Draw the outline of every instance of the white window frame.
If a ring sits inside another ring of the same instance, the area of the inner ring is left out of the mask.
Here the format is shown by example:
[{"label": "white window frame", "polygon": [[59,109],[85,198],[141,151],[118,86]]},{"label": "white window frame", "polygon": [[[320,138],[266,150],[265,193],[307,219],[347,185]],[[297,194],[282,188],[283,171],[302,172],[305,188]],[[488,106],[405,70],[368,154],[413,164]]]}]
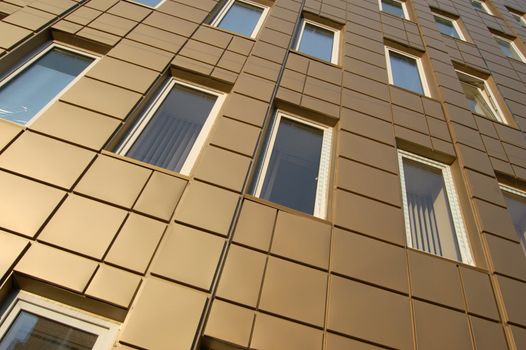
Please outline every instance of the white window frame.
[{"label": "white window frame", "polygon": [[111,321],[66,305],[23,291],[19,291],[12,303],[7,308],[0,318],[0,340],[7,333],[21,310],[35,315],[55,321],[98,336],[97,340],[93,348],[95,350],[104,350],[111,349],[116,339],[120,325]]},{"label": "white window frame", "polygon": [[[396,0],[391,0],[394,2],[400,3],[402,7],[402,10],[404,15],[404,19],[410,20],[410,18],[406,3],[406,1]],[[379,8],[381,11],[391,15],[393,15],[383,10],[383,7],[382,0],[378,0],[379,4]]]},{"label": "white window frame", "polygon": [[263,185],[265,181],[270,160],[278,131],[282,118],[288,119],[299,123],[304,124],[323,131],[323,137],[321,150],[320,163],[318,174],[318,179],[313,216],[325,219],[327,215],[327,207],[329,195],[329,181],[331,165],[332,141],[332,128],[327,126],[312,122],[288,113],[277,111],[276,116],[274,119],[270,135],[268,140],[255,187],[255,196],[260,197]]},{"label": "white window frame", "polygon": [[445,15],[440,14],[433,11],[432,12],[433,16],[436,16],[442,18],[451,22],[458,35],[461,40],[465,41],[467,40],[457,21],[459,21],[458,20]]},{"label": "white window frame", "polygon": [[[259,19],[253,31],[250,36],[251,38],[255,38],[263,24],[267,15],[269,11],[269,7],[259,3],[253,1],[247,0],[228,0],[228,1],[218,14],[211,24],[211,25],[220,29],[218,26],[223,19],[234,4],[235,2],[239,2],[263,9]],[[244,35],[239,33],[238,33],[235,34]]]},{"label": "white window frame", "polygon": [[480,0],[471,0],[469,1],[480,3],[484,9],[487,14],[492,15],[493,15],[493,13],[485,2],[486,1]]},{"label": "white window frame", "polygon": [[[189,175],[194,164],[205,143],[218,115],[226,96],[226,94],[192,84],[172,77],[169,80],[156,97],[151,105],[131,130],[127,134],[115,153],[125,156],[130,149],[144,130],[166,98],[176,84],[209,94],[217,97],[213,107],[210,112],[183,165],[179,173],[183,175]],[[148,164],[146,161],[142,163]]]},{"label": "white window frame", "polygon": [[[385,53],[387,64],[388,80],[391,85],[404,89],[405,88],[395,85],[394,83],[391,64],[390,59],[390,53],[391,51],[408,57],[416,60],[417,66],[417,70],[418,70],[425,96],[431,97],[431,95],[427,79],[421,57],[413,55],[403,51],[387,46],[385,46]],[[417,92],[411,91],[415,94]]]},{"label": "white window frame", "polygon": [[303,35],[305,26],[307,23],[311,25],[316,26],[320,28],[328,30],[334,33],[333,38],[333,43],[331,59],[330,63],[334,64],[338,64],[339,51],[340,45],[340,30],[319,23],[305,18],[303,17],[298,38],[294,50],[295,50],[301,53],[320,60],[326,62],[325,60],[312,56],[307,53],[302,53],[299,49]]},{"label": "white window frame", "polygon": [[[96,55],[54,42],[51,42],[45,47],[8,75],[0,83],[0,89],[9,82],[16,77],[32,64],[49,52],[55,48],[72,52],[76,54],[94,59],[92,63],[90,64],[59,92],[43,107],[30,119],[23,125],[27,128],[29,126],[36,120],[52,105],[63,95],[100,60],[100,56]],[[11,121],[4,119],[9,122]],[[17,123],[16,123],[18,125],[22,125]]]},{"label": "white window frame", "polygon": [[526,199],[526,191],[523,191],[518,189],[514,187],[509,186],[501,183],[499,183],[499,188],[500,186],[501,190],[520,196]]},{"label": "white window frame", "polygon": [[[504,116],[503,111],[500,105],[496,99],[493,91],[485,79],[482,79],[470,74],[466,73],[462,71],[456,70],[457,74],[464,75],[482,82],[484,86],[484,90],[480,89],[479,87],[475,86],[487,104],[494,112],[496,116],[497,121],[504,124],[508,124]],[[460,79],[458,80],[462,83]],[[492,118],[486,117],[490,119]]]},{"label": "white window frame", "polygon": [[[519,48],[517,46],[514,41],[499,35],[495,34],[492,33],[492,34],[494,38],[502,40],[509,43],[512,48],[517,54],[522,62],[526,63],[526,58]],[[514,58],[507,56],[505,57],[509,58],[514,59]]]},{"label": "white window frame", "polygon": [[[398,150],[398,159],[403,203],[404,217],[406,236],[408,246],[413,248],[409,215],[409,211],[407,195],[406,191],[405,178],[403,163],[404,158],[412,160],[440,170],[443,177],[449,204],[453,220],[457,241],[459,247],[462,263],[475,266],[466,230],[465,225],[451,171],[450,166],[403,150]],[[425,252],[431,254],[433,253]],[[447,257],[442,257],[447,259]]]}]

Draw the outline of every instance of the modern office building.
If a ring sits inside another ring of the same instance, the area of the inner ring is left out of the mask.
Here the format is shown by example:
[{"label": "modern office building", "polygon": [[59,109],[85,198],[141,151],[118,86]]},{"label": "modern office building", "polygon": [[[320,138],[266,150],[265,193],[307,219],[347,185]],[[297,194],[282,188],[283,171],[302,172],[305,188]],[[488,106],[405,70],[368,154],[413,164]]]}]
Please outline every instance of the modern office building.
[{"label": "modern office building", "polygon": [[0,0],[0,349],[303,350],[517,350],[526,349],[526,2],[517,0]]}]

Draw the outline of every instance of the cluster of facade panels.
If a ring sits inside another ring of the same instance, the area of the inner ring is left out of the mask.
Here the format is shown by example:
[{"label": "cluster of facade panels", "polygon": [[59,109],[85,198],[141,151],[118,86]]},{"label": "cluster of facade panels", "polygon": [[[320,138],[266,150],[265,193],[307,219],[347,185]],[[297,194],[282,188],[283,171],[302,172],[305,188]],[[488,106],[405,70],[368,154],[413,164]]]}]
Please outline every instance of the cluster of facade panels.
[{"label": "cluster of facade panels", "polygon": [[120,0],[1,0],[0,13],[0,349],[69,348],[92,349],[282,349],[295,350],[380,349],[526,349],[526,75],[526,5],[519,0],[275,0],[143,0],[137,2]]}]

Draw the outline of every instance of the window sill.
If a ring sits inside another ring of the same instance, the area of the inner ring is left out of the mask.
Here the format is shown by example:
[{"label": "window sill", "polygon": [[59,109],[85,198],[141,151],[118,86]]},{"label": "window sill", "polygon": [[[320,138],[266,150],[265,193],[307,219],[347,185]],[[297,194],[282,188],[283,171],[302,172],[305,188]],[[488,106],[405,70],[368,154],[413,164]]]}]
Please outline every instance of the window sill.
[{"label": "window sill", "polygon": [[412,21],[413,20],[404,17],[400,17],[384,11],[382,10],[380,10],[380,12],[383,16],[384,15],[394,18],[404,21],[405,21],[416,24],[416,23]]},{"label": "window sill", "polygon": [[488,270],[482,268],[475,265],[471,265],[462,261],[460,261],[453,259],[437,255],[421,250],[408,246],[405,247],[410,251],[439,259],[450,263],[457,264],[460,266],[480,271],[488,274]]},{"label": "window sill", "polygon": [[290,52],[294,53],[309,59],[316,61],[320,63],[325,64],[338,68],[342,68],[344,67],[340,64],[335,63],[324,60],[299,51],[294,49],[290,49]]},{"label": "window sill", "polygon": [[493,119],[485,115],[481,114],[471,111],[471,113],[475,116],[486,119],[486,120],[503,125],[507,126],[511,126],[505,122],[500,121],[495,119]]},{"label": "window sill", "polygon": [[19,132],[28,129],[29,126],[28,123],[24,124],[20,124],[10,120],[6,119],[0,117],[0,124],[4,123],[10,127],[15,127],[20,129]]},{"label": "window sill", "polygon": [[493,14],[488,13],[484,11],[474,8],[475,11],[491,17],[499,20],[503,20],[501,18]]},{"label": "window sill", "polygon": [[512,129],[516,130],[521,131],[518,126],[515,125],[515,121],[513,119],[513,123],[503,122],[490,118],[484,115],[473,112],[472,111],[473,116],[479,117],[484,119],[502,126],[509,127]]},{"label": "window sill", "polygon": [[101,154],[115,158],[123,161],[149,169],[155,171],[161,172],[165,174],[179,178],[186,181],[189,181],[191,177],[182,174],[174,171],[157,166],[132,158],[118,154],[108,150],[102,149]]},{"label": "window sill", "polygon": [[[257,38],[257,35],[254,37],[244,35],[236,32],[230,31],[226,29],[217,27],[210,24],[204,23],[203,26],[208,28],[213,29],[232,35],[248,40],[255,42],[256,42]],[[259,30],[258,33],[256,34],[259,34]]]},{"label": "window sill", "polygon": [[321,218],[316,216],[281,205],[277,203],[260,198],[250,194],[244,194],[244,198],[273,208],[294,215],[315,220],[320,222],[325,223],[330,225],[332,223],[327,219]]},{"label": "window sill", "polygon": [[526,65],[526,62],[521,60],[516,59],[511,57],[505,56],[507,59],[512,60],[511,62],[513,63],[514,62],[519,63],[525,65]]},{"label": "window sill", "polygon": [[447,38],[454,40],[456,42],[466,43],[471,45],[475,47],[477,46],[467,40],[462,39],[451,36],[447,34],[441,33],[441,35]]},{"label": "window sill", "polygon": [[389,83],[390,84],[388,84],[390,88],[394,88],[399,89],[406,92],[413,94],[413,95],[421,97],[430,99],[435,101],[439,102],[441,101],[437,100],[431,96],[429,96],[425,94],[421,94],[405,88]]}]

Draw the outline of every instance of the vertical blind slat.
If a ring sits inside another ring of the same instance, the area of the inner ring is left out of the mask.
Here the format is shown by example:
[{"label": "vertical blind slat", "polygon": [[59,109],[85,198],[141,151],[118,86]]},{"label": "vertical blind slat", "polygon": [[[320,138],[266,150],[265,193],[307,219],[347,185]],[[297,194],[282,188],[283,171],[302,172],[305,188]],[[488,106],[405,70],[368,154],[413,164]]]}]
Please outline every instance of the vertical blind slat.
[{"label": "vertical blind slat", "polygon": [[171,170],[177,171],[181,170],[202,129],[205,122],[215,102],[216,98],[208,94],[186,87],[175,85],[150,120],[146,125],[127,153],[130,157]]},{"label": "vertical blind slat", "polygon": [[432,199],[428,197],[424,197],[413,194],[408,194],[408,204],[411,234],[413,241],[413,246],[418,249],[430,252],[437,255],[442,255],[442,250],[434,208]]}]

